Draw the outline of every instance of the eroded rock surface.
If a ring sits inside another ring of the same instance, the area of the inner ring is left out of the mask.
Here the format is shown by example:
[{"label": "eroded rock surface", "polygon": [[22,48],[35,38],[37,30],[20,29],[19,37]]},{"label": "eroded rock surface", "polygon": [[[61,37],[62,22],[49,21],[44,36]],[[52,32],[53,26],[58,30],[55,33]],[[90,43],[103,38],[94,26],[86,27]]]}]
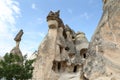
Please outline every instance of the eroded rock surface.
[{"label": "eroded rock surface", "polygon": [[47,17],[48,26],[49,28],[48,33],[41,44],[40,45],[35,63],[34,64],[35,70],[34,68],[33,76],[33,80],[35,79],[36,80],[79,80],[82,73],[83,64],[86,58],[85,57],[88,46],[88,40],[86,38],[84,33],[83,32],[75,33],[68,25],[64,25],[63,21],[60,19],[59,15],[59,11],[57,12],[53,12],[51,10]]},{"label": "eroded rock surface", "polygon": [[40,46],[38,50],[38,55],[36,59],[34,72],[33,73],[33,79],[38,80],[57,80],[58,78],[58,77],[52,69],[54,58],[55,60],[56,50],[57,38],[58,32],[58,28],[62,27],[63,26],[62,21],[59,17],[59,11],[57,12],[52,12],[52,11],[48,14],[47,18],[48,26],[49,28],[48,33],[43,41]]},{"label": "eroded rock surface", "polygon": [[85,38],[85,33],[81,32],[77,32],[77,33],[67,25],[64,25],[63,21],[60,18],[59,11],[57,12],[50,12],[47,17],[48,26],[49,28],[48,33],[41,44],[38,50],[38,52],[36,60],[34,64],[35,69],[34,70],[33,76],[33,80],[120,80],[120,31],[120,0],[103,0],[103,13],[102,17],[94,34],[90,42],[89,43],[86,37]]},{"label": "eroded rock surface", "polygon": [[85,76],[89,78],[89,80],[120,80],[120,0],[103,0],[104,5],[103,8],[103,13],[102,17],[94,34],[91,41],[90,45],[88,49],[88,52],[89,56],[84,67]]}]

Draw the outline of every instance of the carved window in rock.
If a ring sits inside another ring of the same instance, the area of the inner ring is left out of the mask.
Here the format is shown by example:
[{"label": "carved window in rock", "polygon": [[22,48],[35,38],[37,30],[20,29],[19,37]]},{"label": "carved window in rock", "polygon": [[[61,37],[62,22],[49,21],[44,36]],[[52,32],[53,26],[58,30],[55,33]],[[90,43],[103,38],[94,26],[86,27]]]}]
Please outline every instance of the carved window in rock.
[{"label": "carved window in rock", "polygon": [[59,61],[57,67],[59,73],[61,68],[61,63]]},{"label": "carved window in rock", "polygon": [[86,58],[86,54],[88,49],[86,48],[84,48],[80,50],[80,55],[82,58]]},{"label": "carved window in rock", "polygon": [[75,72],[73,73],[77,72],[77,68],[79,67],[76,66],[78,65],[74,66],[73,72]]},{"label": "carved window in rock", "polygon": [[61,62],[55,61],[53,61],[53,63],[52,70],[56,72],[60,72],[61,68]]},{"label": "carved window in rock", "polygon": [[68,51],[70,50],[69,47],[66,47],[65,50]]}]

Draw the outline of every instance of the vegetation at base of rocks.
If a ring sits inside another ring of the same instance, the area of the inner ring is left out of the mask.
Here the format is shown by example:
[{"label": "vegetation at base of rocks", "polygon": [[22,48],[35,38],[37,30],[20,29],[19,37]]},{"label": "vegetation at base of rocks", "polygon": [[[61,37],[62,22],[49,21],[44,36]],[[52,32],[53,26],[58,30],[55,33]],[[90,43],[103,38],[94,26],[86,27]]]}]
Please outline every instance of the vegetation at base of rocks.
[{"label": "vegetation at base of rocks", "polygon": [[27,80],[32,78],[32,75],[34,67],[32,65],[34,61],[35,60],[29,60],[25,59],[27,58],[27,55],[23,56],[22,58],[17,55],[13,54],[6,53],[3,58],[3,60],[0,60],[0,79],[4,78],[6,80]]}]

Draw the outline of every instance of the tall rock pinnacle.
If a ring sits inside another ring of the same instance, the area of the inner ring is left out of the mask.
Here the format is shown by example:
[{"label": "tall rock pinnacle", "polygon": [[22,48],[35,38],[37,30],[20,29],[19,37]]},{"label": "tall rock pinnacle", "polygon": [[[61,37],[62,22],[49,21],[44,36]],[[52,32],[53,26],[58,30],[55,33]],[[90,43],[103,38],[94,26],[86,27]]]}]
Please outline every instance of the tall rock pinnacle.
[{"label": "tall rock pinnacle", "polygon": [[19,46],[21,39],[21,38],[23,34],[23,30],[21,29],[15,37],[14,40],[16,41],[16,45],[10,52],[10,53],[15,54],[21,57],[22,57],[22,52],[20,50]]}]

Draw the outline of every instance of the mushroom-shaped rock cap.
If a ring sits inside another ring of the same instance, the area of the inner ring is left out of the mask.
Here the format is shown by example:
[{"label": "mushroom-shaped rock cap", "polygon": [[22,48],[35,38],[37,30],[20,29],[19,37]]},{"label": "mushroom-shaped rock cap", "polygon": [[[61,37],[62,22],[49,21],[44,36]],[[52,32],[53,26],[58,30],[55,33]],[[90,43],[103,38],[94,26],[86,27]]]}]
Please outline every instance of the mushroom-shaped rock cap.
[{"label": "mushroom-shaped rock cap", "polygon": [[50,11],[47,17],[47,21],[52,20],[58,20],[60,11],[59,9],[57,12]]},{"label": "mushroom-shaped rock cap", "polygon": [[59,16],[60,10],[59,10],[56,12],[50,11],[47,17],[47,22],[51,21],[52,20],[56,20],[58,23],[58,28],[61,27],[65,28],[64,27],[64,24],[61,18],[59,17],[60,15]]},{"label": "mushroom-shaped rock cap", "polygon": [[18,33],[14,39],[16,41],[21,41],[21,38],[23,34],[23,30],[21,29]]}]

